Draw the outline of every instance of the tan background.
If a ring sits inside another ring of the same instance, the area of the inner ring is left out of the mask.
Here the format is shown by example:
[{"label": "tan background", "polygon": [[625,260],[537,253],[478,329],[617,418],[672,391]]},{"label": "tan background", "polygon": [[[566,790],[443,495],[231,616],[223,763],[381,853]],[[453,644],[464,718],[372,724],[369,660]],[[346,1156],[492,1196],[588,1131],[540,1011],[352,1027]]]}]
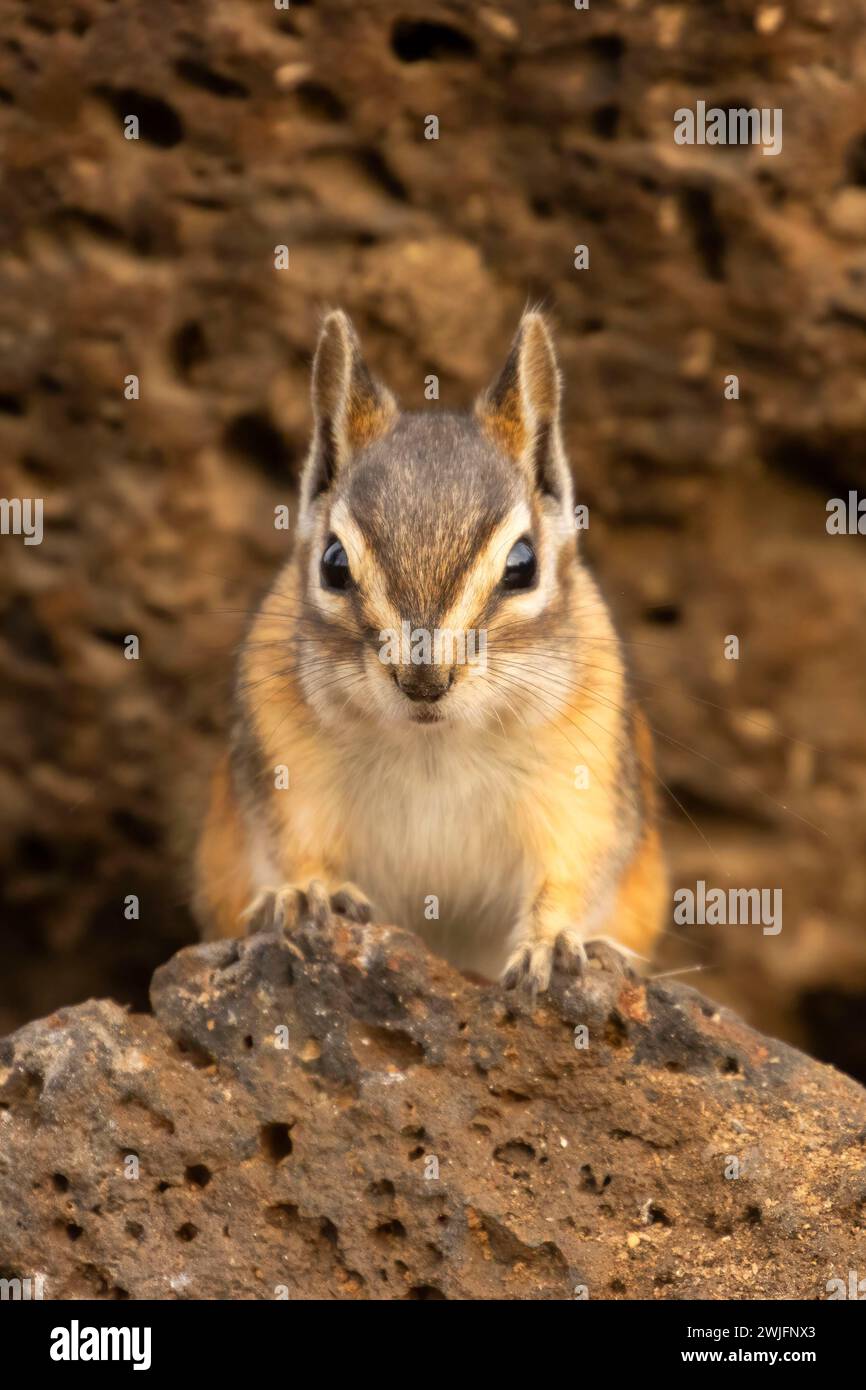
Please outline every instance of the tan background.
[{"label": "tan background", "polygon": [[[47,532],[41,548],[0,539],[0,853],[3,871],[0,1030],[92,993],[144,1003],[150,969],[190,934],[183,867],[200,771],[220,742],[232,648],[244,617],[285,549],[271,510],[291,498],[309,424],[307,373],[321,308],[340,303],[355,316],[371,361],[408,404],[422,406],[425,374],[439,374],[442,405],[464,406],[492,374],[526,299],[542,301],[556,317],[567,385],[567,435],[582,500],[591,504],[590,553],[624,631],[659,748],[661,775],[699,829],[670,801],[665,820],[674,882],[784,888],[784,931],[773,939],[755,928],[685,929],[666,944],[663,968],[705,963],[697,983],[763,1025],[865,1077],[866,560],[863,538],[827,537],[825,501],[866,483],[866,14],[861,0],[684,4],[443,4],[310,0],[279,14],[268,0],[58,0],[44,8],[0,0],[0,228],[0,494],[45,497]],[[784,153],[675,146],[671,113],[697,101],[783,107]],[[142,921],[125,922],[121,899],[140,893]],[[140,634],[141,661],[123,660],[121,638]],[[141,140],[123,139],[122,116],[140,114]],[[141,401],[123,400],[123,377],[140,374]],[[590,244],[590,271],[573,270],[573,246]],[[739,663],[721,657],[726,633],[742,639]],[[726,373],[740,375],[741,400],[723,400]],[[290,270],[274,271],[273,248],[290,245]],[[441,121],[439,142],[422,139],[427,114]]]}]

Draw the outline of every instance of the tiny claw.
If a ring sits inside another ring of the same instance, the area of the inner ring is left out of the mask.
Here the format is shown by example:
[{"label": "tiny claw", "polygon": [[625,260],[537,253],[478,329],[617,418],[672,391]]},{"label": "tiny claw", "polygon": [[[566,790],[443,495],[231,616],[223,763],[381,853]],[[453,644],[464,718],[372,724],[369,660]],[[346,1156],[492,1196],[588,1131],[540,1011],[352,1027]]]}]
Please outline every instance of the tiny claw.
[{"label": "tiny claw", "polygon": [[294,930],[308,914],[308,895],[303,889],[295,885],[286,885],[282,887],[262,890],[242,915],[241,920],[245,925],[247,935],[268,932],[281,933]]},{"label": "tiny claw", "polygon": [[548,943],[535,943],[527,945],[519,946],[514,952],[508,962],[502,977],[504,987],[508,990],[518,990],[526,994],[534,1001],[537,995],[546,991],[549,985],[552,961],[552,949]]},{"label": "tiny claw", "polygon": [[551,941],[534,942],[518,946],[510,958],[502,975],[502,983],[506,990],[522,990],[534,1001],[537,995],[547,991],[554,972],[585,981],[589,967],[589,958],[583,940],[573,932],[561,932]]},{"label": "tiny claw", "polygon": [[260,892],[242,915],[241,920],[245,925],[247,936],[265,932],[276,932],[284,930],[285,914],[285,907],[280,890],[267,889]]},{"label": "tiny claw", "polygon": [[646,963],[645,958],[609,937],[596,937],[587,941],[587,962],[590,958],[596,961],[609,972],[629,978],[635,978],[635,963]]},{"label": "tiny claw", "polygon": [[373,906],[363,893],[354,884],[346,883],[333,893],[330,900],[331,911],[341,916],[352,922],[363,925],[370,923],[373,917]]},{"label": "tiny claw", "polygon": [[589,967],[589,961],[585,945],[582,941],[565,933],[560,933],[556,938],[553,951],[553,969],[566,974],[583,978]]},{"label": "tiny claw", "polygon": [[326,927],[330,918],[330,899],[323,883],[319,880],[312,880],[309,884],[306,891],[306,911],[303,916],[319,928]]}]

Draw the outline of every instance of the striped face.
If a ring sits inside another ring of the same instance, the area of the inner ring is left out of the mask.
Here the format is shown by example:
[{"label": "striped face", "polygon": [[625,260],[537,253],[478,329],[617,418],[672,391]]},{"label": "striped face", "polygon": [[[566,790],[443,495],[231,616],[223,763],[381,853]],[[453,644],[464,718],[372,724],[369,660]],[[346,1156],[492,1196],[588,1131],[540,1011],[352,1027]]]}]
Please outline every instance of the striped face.
[{"label": "striped face", "polygon": [[574,564],[574,532],[564,523],[561,505],[532,488],[530,475],[503,456],[477,419],[443,414],[400,415],[387,435],[360,451],[328,495],[321,500],[303,560],[308,641],[300,644],[299,670],[305,695],[321,714],[342,717],[351,712],[385,721],[438,726],[456,720],[480,723],[532,713],[537,719],[565,693],[562,680],[543,682],[544,646],[557,636],[563,645],[569,640],[568,591]]},{"label": "striped face", "polygon": [[473,723],[538,722],[556,715],[570,700],[576,638],[571,600],[580,572],[575,553],[571,485],[559,433],[559,375],[550,334],[540,314],[524,315],[505,366],[470,417],[441,413],[400,414],[390,393],[369,375],[349,319],[338,311],[325,320],[313,367],[314,436],[302,483],[299,581],[304,603],[294,633],[295,668],[306,698],[322,717],[342,722],[353,715],[386,723],[435,727],[458,721]]}]

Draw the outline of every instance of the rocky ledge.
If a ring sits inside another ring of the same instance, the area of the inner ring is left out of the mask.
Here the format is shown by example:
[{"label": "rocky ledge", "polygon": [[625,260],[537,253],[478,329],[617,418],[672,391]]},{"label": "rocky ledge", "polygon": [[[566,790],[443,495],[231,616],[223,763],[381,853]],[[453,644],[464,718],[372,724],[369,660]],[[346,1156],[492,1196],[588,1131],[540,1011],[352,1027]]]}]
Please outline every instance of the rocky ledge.
[{"label": "rocky ledge", "polygon": [[866,1267],[866,1092],[844,1076],[762,1036],[679,982],[640,982],[602,951],[583,980],[555,977],[549,996],[533,1004],[465,979],[403,931],[333,922],[323,930],[302,927],[291,939],[270,933],[183,950],[155,973],[151,1015],[130,1014],[110,1001],[89,1001],[23,1027],[0,1046],[0,1276],[43,1277],[46,1298],[722,1299],[827,1297],[827,1281]]}]

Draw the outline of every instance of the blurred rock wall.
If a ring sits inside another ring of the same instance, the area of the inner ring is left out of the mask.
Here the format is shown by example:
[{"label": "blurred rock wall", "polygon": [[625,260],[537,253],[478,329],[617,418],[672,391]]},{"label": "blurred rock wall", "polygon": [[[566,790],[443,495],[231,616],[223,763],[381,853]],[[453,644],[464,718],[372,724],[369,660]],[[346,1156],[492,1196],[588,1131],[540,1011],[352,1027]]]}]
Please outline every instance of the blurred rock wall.
[{"label": "blurred rock wall", "polygon": [[[678,928],[663,951],[667,968],[706,966],[696,982],[758,1023],[865,1075],[866,558],[861,537],[827,536],[825,502],[866,482],[866,6],[859,0],[595,3],[579,12],[567,0],[488,4],[295,0],[282,12],[269,0],[56,0],[48,7],[0,0],[0,494],[45,499],[44,544],[0,536],[0,854],[3,868],[1,1028],[94,993],[142,1003],[151,968],[190,934],[183,863],[198,807],[198,774],[218,747],[233,645],[248,610],[286,549],[272,510],[292,493],[309,426],[307,373],[320,310],[339,302],[354,315],[372,362],[408,405],[422,406],[425,375],[439,375],[442,405],[465,406],[491,375],[527,299],[547,305],[557,320],[567,391],[567,436],[581,497],[591,508],[588,548],[629,642],[638,685],[658,739],[673,883],[784,888],[784,930],[771,938],[755,927]],[[783,109],[783,150],[675,145],[672,112],[697,103]],[[123,919],[126,894],[141,896],[141,921]],[[726,635],[740,637],[740,661],[723,659]],[[122,641],[139,635],[140,660],[124,660]],[[140,377],[140,400],[123,397],[128,375]],[[289,247],[289,269],[274,269],[274,247]],[[589,246],[589,269],[573,268],[578,244]],[[439,117],[439,140],[423,138],[427,116]],[[739,376],[739,400],[723,396],[728,374]],[[138,116],[140,139],[125,139],[128,116]]]}]

